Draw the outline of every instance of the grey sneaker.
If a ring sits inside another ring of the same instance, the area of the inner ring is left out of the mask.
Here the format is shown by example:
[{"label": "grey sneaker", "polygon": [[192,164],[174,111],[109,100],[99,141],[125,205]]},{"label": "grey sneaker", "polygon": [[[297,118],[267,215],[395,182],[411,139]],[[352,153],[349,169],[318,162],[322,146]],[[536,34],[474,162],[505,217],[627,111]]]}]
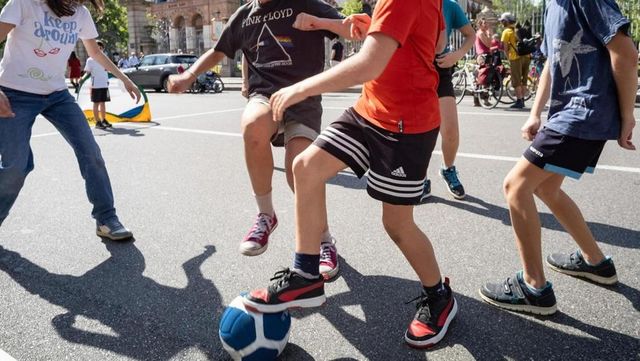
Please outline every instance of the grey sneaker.
[{"label": "grey sneaker", "polygon": [[107,238],[115,241],[129,239],[133,237],[133,233],[123,226],[117,218],[118,217],[113,217],[102,224],[98,223],[97,225],[96,234],[101,237]]},{"label": "grey sneaker", "polygon": [[548,256],[546,260],[549,267],[555,271],[572,276],[585,278],[597,283],[607,285],[614,285],[618,280],[616,270],[612,259],[607,257],[597,265],[588,265],[579,250],[570,254],[555,253]]},{"label": "grey sneaker", "polygon": [[421,196],[420,201],[421,203],[427,200],[431,195],[431,181],[428,179],[426,179],[424,185],[423,189],[423,193]]}]

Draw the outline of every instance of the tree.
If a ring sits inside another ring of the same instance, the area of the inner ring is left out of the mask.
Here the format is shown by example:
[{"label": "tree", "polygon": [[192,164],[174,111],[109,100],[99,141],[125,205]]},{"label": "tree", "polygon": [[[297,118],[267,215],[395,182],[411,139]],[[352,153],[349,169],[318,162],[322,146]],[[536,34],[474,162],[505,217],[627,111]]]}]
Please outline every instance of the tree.
[{"label": "tree", "polygon": [[362,13],[363,9],[363,5],[361,0],[348,0],[343,4],[342,8],[341,13],[346,16],[348,16],[354,14]]},{"label": "tree", "polygon": [[640,41],[640,2],[637,0],[618,0],[618,4],[619,4],[623,13],[631,22],[631,35],[635,42]]}]

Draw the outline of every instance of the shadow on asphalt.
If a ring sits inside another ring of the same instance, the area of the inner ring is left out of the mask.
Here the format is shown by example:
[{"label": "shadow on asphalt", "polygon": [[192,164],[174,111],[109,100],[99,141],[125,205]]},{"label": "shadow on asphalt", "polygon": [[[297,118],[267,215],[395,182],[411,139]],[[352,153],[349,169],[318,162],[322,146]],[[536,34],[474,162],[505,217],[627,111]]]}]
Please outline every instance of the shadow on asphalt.
[{"label": "shadow on asphalt", "polygon": [[[484,217],[489,217],[501,221],[504,225],[511,226],[509,213],[508,209],[484,201],[468,194],[463,201],[457,201],[434,196],[429,197],[424,203],[441,203],[480,215]],[[640,248],[640,230],[634,230],[607,224],[586,221],[594,236],[598,241],[616,246],[636,249]],[[539,213],[542,227],[556,231],[565,231],[562,226],[552,214],[548,213]]]},{"label": "shadow on asphalt", "polygon": [[[474,298],[456,294],[460,312],[452,323],[447,335],[435,349],[449,348],[461,346],[477,360],[551,360],[608,359],[629,360],[637,358],[640,341],[633,337],[584,323],[561,312],[549,317],[535,318],[501,310]],[[412,304],[405,306],[404,302],[411,299],[421,291],[420,282],[386,276],[364,276],[350,266],[344,259],[340,258],[341,275],[351,291],[329,297],[326,306],[319,312],[368,360],[428,360],[429,351],[413,350],[404,344],[404,333],[415,311]],[[364,319],[354,316],[344,310],[352,305],[361,307]],[[636,309],[639,292],[621,284],[622,293],[634,295]],[[312,311],[293,311],[293,317],[302,318],[313,313]],[[460,359],[466,359],[465,355],[459,353]],[[559,330],[559,326],[571,333]]]},{"label": "shadow on asphalt", "polygon": [[[143,275],[145,268],[145,258],[133,243],[117,243],[104,241],[107,250],[111,253],[111,257],[81,276],[64,275],[51,273],[15,252],[0,247],[0,269],[9,275],[26,290],[57,306],[64,308],[66,312],[54,317],[51,322],[57,333],[64,339],[70,342],[106,350],[138,360],[168,360],[196,347],[213,360],[229,360],[217,336],[219,320],[224,307],[221,303],[221,297],[213,282],[205,278],[200,269],[201,265],[216,252],[215,246],[207,246],[202,253],[187,261],[182,266],[188,280],[187,286],[181,289],[162,285]],[[110,328],[112,332],[102,333],[88,331],[76,326],[79,317],[97,321]]]}]

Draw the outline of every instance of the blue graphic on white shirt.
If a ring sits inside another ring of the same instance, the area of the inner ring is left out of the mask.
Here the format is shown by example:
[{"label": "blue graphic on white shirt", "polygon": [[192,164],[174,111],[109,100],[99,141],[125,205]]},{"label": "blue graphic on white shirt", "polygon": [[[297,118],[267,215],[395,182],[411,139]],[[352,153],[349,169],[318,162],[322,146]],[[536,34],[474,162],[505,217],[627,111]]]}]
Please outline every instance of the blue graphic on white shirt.
[{"label": "blue graphic on white shirt", "polygon": [[[56,45],[76,44],[78,37],[78,25],[76,21],[64,21],[57,17],[52,16],[49,12],[44,11],[43,22],[35,21],[34,24],[35,29],[34,36],[41,39],[40,45],[33,52],[39,57],[44,57],[48,55],[56,55],[60,52],[60,47]],[[46,44],[45,48],[42,47]]]}]

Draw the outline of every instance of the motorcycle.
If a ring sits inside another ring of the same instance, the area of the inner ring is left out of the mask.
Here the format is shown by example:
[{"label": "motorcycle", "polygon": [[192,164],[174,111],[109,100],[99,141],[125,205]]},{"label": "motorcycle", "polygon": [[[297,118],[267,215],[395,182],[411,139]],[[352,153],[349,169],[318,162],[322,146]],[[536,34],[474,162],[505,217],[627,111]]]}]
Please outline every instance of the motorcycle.
[{"label": "motorcycle", "polygon": [[215,93],[219,93],[223,91],[225,87],[223,82],[220,76],[215,72],[211,71],[207,71],[206,73],[200,74],[194,82],[191,88],[191,92],[198,93],[202,93],[212,91]]}]

